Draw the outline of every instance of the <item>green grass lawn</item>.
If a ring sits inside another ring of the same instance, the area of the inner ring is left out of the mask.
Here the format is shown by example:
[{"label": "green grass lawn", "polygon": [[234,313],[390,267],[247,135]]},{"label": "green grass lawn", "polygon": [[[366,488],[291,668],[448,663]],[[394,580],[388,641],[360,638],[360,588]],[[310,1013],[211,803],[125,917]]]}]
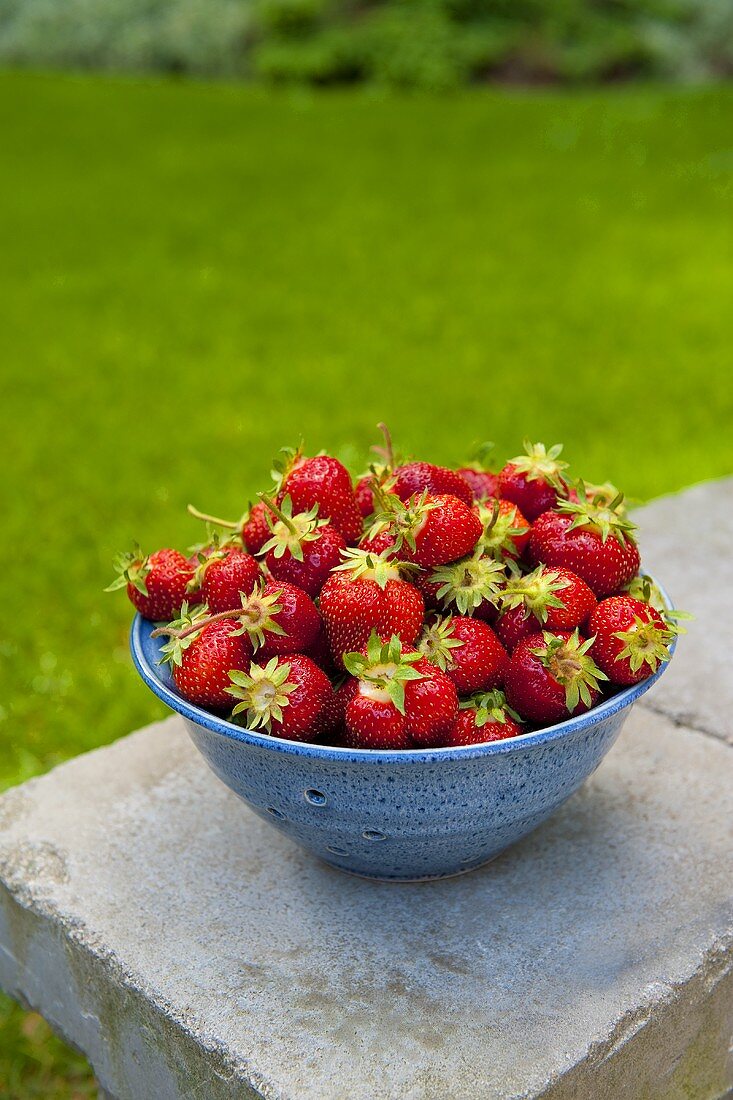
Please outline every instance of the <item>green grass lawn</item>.
[{"label": "green grass lawn", "polygon": [[[514,453],[523,436],[566,443],[567,456],[592,480],[612,479],[640,499],[731,469],[730,443],[733,256],[731,233],[733,91],[628,90],[587,94],[470,94],[445,98],[377,98],[367,93],[277,96],[240,87],[0,74],[1,417],[5,460],[0,502],[6,550],[3,592],[6,626],[0,637],[0,786],[16,782],[162,715],[161,707],[136,679],[126,653],[129,608],[122,596],[102,596],[114,551],[138,539],[146,547],[191,544],[200,532],[184,510],[189,500],[235,518],[255,489],[267,484],[270,458],[279,446],[303,438],[311,449],[329,448],[358,465],[383,417],[404,450],[454,464],[481,439],[495,439],[499,456]],[[0,1081],[15,1080],[14,1098],[89,1096],[77,1059],[66,1063],[37,1020],[0,1001]]]}]

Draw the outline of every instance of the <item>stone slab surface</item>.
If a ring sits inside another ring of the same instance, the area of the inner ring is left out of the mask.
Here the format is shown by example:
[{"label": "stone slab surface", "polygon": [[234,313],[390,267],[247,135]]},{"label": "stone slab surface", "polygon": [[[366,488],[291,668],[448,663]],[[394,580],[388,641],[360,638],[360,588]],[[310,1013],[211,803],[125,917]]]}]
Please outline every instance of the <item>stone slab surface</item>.
[{"label": "stone slab surface", "polygon": [[639,524],[642,555],[646,568],[662,582],[676,606],[692,613],[695,619],[686,625],[688,633],[682,638],[672,664],[650,699],[650,703],[676,720],[733,743],[733,675],[730,670],[733,644],[733,477],[704,483],[679,493],[660,498],[636,511],[633,518]]},{"label": "stone slab surface", "polygon": [[36,1008],[89,1056],[102,1085],[120,1100],[215,1100],[264,1096],[270,1100],[506,1100],[539,1096],[553,1100],[714,1100],[733,1084],[733,1068],[727,1055],[733,1026],[733,915],[731,901],[733,750],[713,737],[684,729],[650,709],[637,707],[602,767],[550,822],[487,868],[455,880],[409,885],[367,883],[322,866],[247,810],[208,770],[174,717],[9,792],[0,801],[0,984]]}]

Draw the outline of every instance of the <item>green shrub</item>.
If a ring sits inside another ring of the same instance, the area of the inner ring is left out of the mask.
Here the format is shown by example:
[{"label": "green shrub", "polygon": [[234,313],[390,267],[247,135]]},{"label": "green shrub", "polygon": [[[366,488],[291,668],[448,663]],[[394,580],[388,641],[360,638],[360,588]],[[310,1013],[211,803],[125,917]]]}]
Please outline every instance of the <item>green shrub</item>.
[{"label": "green shrub", "polygon": [[703,81],[733,76],[733,3],[729,0],[0,0],[0,64],[171,71],[255,77],[265,81],[319,84],[360,80],[396,87],[447,90],[477,80],[574,83],[644,76],[683,81]]}]

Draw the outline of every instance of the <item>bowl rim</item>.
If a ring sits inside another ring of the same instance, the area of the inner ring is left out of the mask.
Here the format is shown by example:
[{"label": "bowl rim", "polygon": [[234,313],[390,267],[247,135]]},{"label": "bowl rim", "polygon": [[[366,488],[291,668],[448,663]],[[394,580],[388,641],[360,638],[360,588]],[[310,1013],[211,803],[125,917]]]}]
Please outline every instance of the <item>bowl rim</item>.
[{"label": "bowl rim", "polygon": [[[631,706],[656,683],[671,662],[663,662],[654,674],[638,684],[623,688],[588,711],[559,723],[503,740],[474,745],[437,748],[388,750],[376,749],[360,749],[316,744],[272,737],[266,733],[238,726],[184,699],[168,686],[157,673],[157,665],[150,664],[143,645],[156,625],[136,614],[130,630],[130,648],[135,668],[144,682],[166,705],[192,723],[237,742],[285,754],[321,760],[378,764],[395,763],[410,764],[452,760],[467,760],[486,756],[503,755],[559,740],[580,730],[589,729],[611,716]],[[671,609],[672,605],[666,590],[655,581],[667,608]],[[670,658],[676,647],[676,637],[670,645]]]}]

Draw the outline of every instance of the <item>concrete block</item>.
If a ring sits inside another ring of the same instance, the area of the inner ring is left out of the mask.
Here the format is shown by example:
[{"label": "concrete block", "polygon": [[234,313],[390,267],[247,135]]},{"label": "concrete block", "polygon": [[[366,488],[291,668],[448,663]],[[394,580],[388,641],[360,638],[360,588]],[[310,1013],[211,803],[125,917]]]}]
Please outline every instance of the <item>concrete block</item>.
[{"label": "concrete block", "polygon": [[0,801],[0,982],[10,994],[31,1005],[88,1055],[103,1087],[120,1100],[230,1100],[257,1096],[273,1100],[516,1100],[542,1097],[551,1100],[718,1100],[733,1083],[729,1049],[733,1020],[733,915],[731,902],[733,753],[726,744],[637,706],[620,740],[593,778],[550,822],[487,868],[458,879],[408,886],[363,882],[322,866],[248,811],[208,770],[174,717],[8,792]]}]

